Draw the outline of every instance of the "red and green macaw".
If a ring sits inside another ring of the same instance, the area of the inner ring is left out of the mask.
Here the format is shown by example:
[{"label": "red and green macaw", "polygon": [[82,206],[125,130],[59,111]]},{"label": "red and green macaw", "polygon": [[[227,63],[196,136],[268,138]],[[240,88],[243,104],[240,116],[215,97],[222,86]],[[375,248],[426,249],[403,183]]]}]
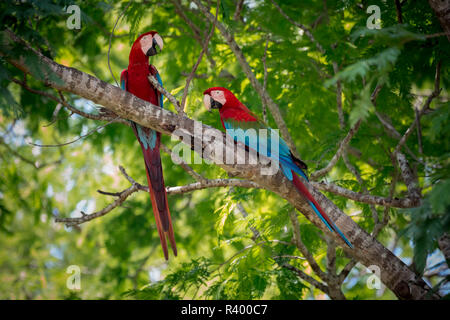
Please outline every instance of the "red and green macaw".
[{"label": "red and green macaw", "polygon": [[[168,249],[166,237],[169,239],[175,257],[177,252],[172,223],[168,204],[163,175],[160,154],[160,140],[161,134],[151,129],[143,127],[132,121],[131,126],[141,146],[143,152],[148,183],[153,210],[160,239],[166,261],[168,258]],[[163,41],[160,35],[155,31],[150,31],[139,36],[134,43],[129,54],[129,64],[127,69],[122,71],[121,76],[121,88],[146,101],[163,108],[163,97],[149,81],[147,76],[153,75],[162,86],[162,80],[157,70],[153,65],[149,64],[149,57],[158,54],[163,48]]]},{"label": "red and green macaw", "polygon": [[[278,151],[273,147],[271,128],[268,127],[261,121],[243,104],[236,98],[232,92],[225,88],[219,87],[213,87],[204,91],[204,104],[207,110],[218,109],[223,127],[231,136],[235,140],[244,143],[247,147],[254,148],[256,143],[256,151],[271,159],[277,160],[281,169],[288,180],[292,181],[298,192],[306,198],[314,211],[321,220],[327,226],[329,230],[337,232],[347,245],[353,249],[352,245],[337,226],[335,225],[310,193],[298,175],[307,181],[309,180],[304,171],[308,168],[305,163],[293,155],[286,143],[281,137],[275,135],[278,139]],[[260,136],[260,129],[267,129],[265,136]],[[239,129],[244,130],[245,134],[242,133]]]}]

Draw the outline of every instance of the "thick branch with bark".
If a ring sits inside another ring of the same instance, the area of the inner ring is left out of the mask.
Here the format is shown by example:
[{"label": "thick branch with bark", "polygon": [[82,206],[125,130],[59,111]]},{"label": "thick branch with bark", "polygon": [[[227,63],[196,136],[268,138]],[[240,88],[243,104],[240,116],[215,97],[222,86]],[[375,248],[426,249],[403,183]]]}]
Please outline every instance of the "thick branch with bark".
[{"label": "thick branch with bark", "polygon": [[434,11],[443,29],[446,34],[449,41],[450,41],[450,0],[428,0],[429,3],[431,7]]},{"label": "thick branch with bark", "polygon": [[[51,78],[47,72],[43,75],[47,85],[59,90],[70,92],[101,105],[123,118],[131,120],[141,125],[178,138],[185,136],[183,141],[189,148],[193,147],[203,158],[208,159],[232,175],[255,182],[261,187],[273,192],[288,201],[308,219],[336,242],[342,245],[347,254],[367,266],[376,265],[380,267],[381,272],[380,277],[384,284],[389,288],[401,299],[410,299],[439,298],[434,294],[430,294],[430,288],[398,258],[390,251],[356,224],[352,219],[344,214],[337,206],[324,196],[307,184],[309,190],[327,214],[354,245],[354,249],[347,248],[336,233],[330,233],[311,208],[308,202],[297,191],[291,182],[285,178],[280,169],[276,174],[266,175],[262,173],[265,168],[268,172],[271,163],[268,158],[260,157],[268,163],[246,164],[245,160],[249,155],[241,143],[237,143],[224,133],[187,117],[181,116],[160,108],[138,98],[127,92],[76,69],[63,66],[29,48],[24,48],[43,66],[42,70],[49,70],[54,73]],[[27,73],[32,73],[22,57],[8,55],[12,43],[24,43],[17,36],[10,32],[3,32],[3,38],[8,41],[0,46],[0,54],[6,61]],[[235,153],[230,162],[225,162],[223,156],[230,152],[230,148],[236,147],[243,152]],[[55,76],[61,80],[55,82]]]}]

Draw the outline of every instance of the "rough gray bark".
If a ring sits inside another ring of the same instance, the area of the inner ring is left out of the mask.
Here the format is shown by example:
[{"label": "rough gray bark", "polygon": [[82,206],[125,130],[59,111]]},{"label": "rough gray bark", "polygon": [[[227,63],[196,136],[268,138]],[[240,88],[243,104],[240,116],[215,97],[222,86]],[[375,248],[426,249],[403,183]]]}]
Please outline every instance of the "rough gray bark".
[{"label": "rough gray bark", "polygon": [[[227,154],[226,145],[234,145],[234,141],[223,132],[181,115],[162,109],[136,97],[129,93],[81,71],[61,65],[33,50],[28,48],[28,54],[34,54],[43,66],[42,70],[51,70],[61,81],[55,81],[46,73],[45,78],[45,84],[59,90],[73,93],[105,107],[119,116],[136,122],[141,125],[172,136],[181,133],[188,138],[182,141],[191,147],[199,146],[196,151],[203,153],[202,157],[208,159],[233,175],[256,182],[260,186],[277,194],[288,201],[308,219],[335,241],[343,246],[346,253],[366,266],[376,265],[381,269],[380,279],[400,299],[438,299],[438,295],[431,293],[430,288],[396,256],[354,222],[351,218],[346,215],[332,202],[309,185],[309,190],[330,217],[354,245],[354,249],[349,249],[335,233],[330,233],[316,215],[307,202],[297,191],[291,182],[279,171],[274,175],[261,175],[261,169],[270,165],[255,164],[257,165],[242,164],[242,154],[248,158],[248,153],[235,154],[233,164],[225,164],[218,151],[222,150],[223,155]],[[0,45],[0,54],[7,61],[19,69],[27,73],[31,73],[23,58],[9,55],[11,44],[16,43],[26,46],[17,36],[10,32],[6,31],[2,35],[5,42]],[[237,148],[244,149],[243,144],[239,143]]]},{"label": "rough gray bark", "polygon": [[428,0],[429,3],[431,7],[434,11],[444,31],[447,35],[448,40],[450,41],[450,0]]}]

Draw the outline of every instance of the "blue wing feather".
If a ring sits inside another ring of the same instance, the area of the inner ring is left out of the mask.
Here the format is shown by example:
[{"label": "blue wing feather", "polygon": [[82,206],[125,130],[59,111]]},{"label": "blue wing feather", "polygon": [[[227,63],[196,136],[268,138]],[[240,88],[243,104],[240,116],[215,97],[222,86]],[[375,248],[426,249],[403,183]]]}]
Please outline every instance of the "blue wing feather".
[{"label": "blue wing feather", "polygon": [[[163,87],[163,83],[161,78],[159,72],[156,72],[156,78],[158,82],[161,86],[162,87]],[[163,98],[164,98],[163,94],[160,93],[160,105],[159,105],[162,109],[163,107]]]},{"label": "blue wing feather", "polygon": [[[300,175],[307,180],[309,179],[300,167],[294,162],[289,148],[285,141],[274,131],[260,122],[240,122],[229,119],[224,120],[224,124],[228,134],[233,137],[235,141],[243,142],[247,146],[255,149],[255,142],[256,144],[256,152],[280,162],[280,167],[287,178],[292,181],[293,177],[291,172],[293,171]],[[272,149],[272,137],[278,138],[278,152]],[[261,132],[258,129],[266,129],[267,135],[266,137],[260,137]],[[243,131],[237,130],[242,129]]]}]

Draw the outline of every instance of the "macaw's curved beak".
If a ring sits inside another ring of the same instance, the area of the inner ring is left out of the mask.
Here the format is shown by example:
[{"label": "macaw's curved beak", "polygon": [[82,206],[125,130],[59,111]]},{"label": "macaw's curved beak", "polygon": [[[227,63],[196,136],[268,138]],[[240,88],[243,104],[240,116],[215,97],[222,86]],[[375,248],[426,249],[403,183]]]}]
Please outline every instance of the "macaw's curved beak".
[{"label": "macaw's curved beak", "polygon": [[148,57],[153,56],[162,51],[154,37],[152,43],[152,44],[152,47],[149,48],[146,54]]},{"label": "macaw's curved beak", "polygon": [[220,109],[223,105],[220,103],[214,100],[209,94],[205,94],[203,100],[204,104],[206,109],[211,112],[211,109]]},{"label": "macaw's curved beak", "polygon": [[209,94],[204,94],[203,102],[206,109],[210,112],[211,110],[211,99],[212,99]]}]

